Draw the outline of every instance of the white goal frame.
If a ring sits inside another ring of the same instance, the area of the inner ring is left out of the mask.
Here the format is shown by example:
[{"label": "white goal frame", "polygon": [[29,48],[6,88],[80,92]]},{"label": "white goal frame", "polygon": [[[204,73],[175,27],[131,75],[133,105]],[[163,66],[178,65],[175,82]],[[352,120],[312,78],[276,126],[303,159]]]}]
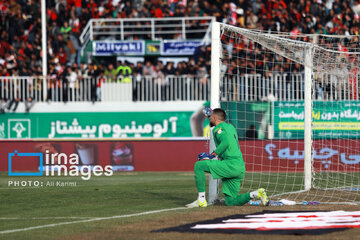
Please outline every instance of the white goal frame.
[{"label": "white goal frame", "polygon": [[[312,64],[313,48],[311,47],[306,51],[305,62],[305,73],[304,106],[304,112],[305,116],[304,125],[304,190],[307,191],[312,188],[312,161],[313,163],[312,154],[312,98],[311,94],[312,78]],[[211,97],[210,97],[212,109],[220,107],[220,72],[222,47],[221,44],[221,27],[222,23],[217,22],[213,22],[211,29]],[[209,182],[209,191],[208,200],[209,204],[213,204],[218,198],[219,188],[218,190],[219,180],[213,179],[210,173]],[[212,134],[210,136],[210,152],[214,151],[215,146]]]}]

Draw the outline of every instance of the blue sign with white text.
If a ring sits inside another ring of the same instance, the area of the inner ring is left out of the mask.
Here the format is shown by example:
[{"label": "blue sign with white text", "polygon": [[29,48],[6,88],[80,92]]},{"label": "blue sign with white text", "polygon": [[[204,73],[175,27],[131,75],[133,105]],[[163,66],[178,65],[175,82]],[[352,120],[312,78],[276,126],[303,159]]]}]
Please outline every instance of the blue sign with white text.
[{"label": "blue sign with white text", "polygon": [[170,40],[166,40],[162,42],[161,55],[193,55],[196,49],[200,46],[202,41],[200,40],[186,41]]},{"label": "blue sign with white text", "polygon": [[143,41],[93,41],[93,55],[98,56],[122,55],[144,55],[145,51],[145,42]]}]

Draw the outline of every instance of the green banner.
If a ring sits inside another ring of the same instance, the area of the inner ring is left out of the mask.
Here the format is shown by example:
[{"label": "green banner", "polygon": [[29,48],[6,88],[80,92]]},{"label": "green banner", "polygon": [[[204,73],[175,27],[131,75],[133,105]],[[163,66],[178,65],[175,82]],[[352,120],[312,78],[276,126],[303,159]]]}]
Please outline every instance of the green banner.
[{"label": "green banner", "polygon": [[[360,101],[313,101],[312,120],[313,138],[317,139],[322,138],[356,138],[360,137]],[[274,119],[274,138],[281,139],[304,139],[304,102],[274,102]]]},{"label": "green banner", "polygon": [[253,125],[258,133],[257,139],[265,139],[267,135],[267,127],[269,123],[270,119],[270,108],[268,102],[238,102],[232,101],[230,102],[221,102],[221,107],[226,110],[227,114],[227,120],[233,124],[237,130],[238,136],[241,140],[242,139],[246,138],[246,133]]},{"label": "green banner", "polygon": [[145,43],[145,55],[160,55],[161,45],[161,41],[146,40]]},{"label": "green banner", "polygon": [[62,138],[77,138],[81,139],[94,138],[109,138],[150,137],[154,138],[163,137],[192,137],[190,126],[190,119],[192,112],[100,112],[94,113],[86,112],[80,113],[31,113],[27,114],[21,113],[16,113],[2,114],[0,120],[0,139],[26,139],[47,138],[51,139]]}]

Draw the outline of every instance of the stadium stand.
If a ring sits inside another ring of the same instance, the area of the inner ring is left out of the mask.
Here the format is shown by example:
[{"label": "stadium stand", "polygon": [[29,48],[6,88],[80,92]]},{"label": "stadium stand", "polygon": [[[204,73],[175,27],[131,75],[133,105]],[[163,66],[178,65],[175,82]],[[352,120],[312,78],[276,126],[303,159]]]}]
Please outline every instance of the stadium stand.
[{"label": "stadium stand", "polygon": [[[167,76],[175,76],[184,75],[195,78],[203,84],[209,82],[210,64],[210,47],[200,47],[189,61],[182,61],[176,64],[170,62],[164,63],[154,58],[147,62],[131,63],[126,61],[118,62],[116,66],[101,62],[97,62],[92,59],[81,59],[81,43],[79,38],[89,20],[102,18],[111,19],[117,18],[121,19],[212,16],[216,17],[216,21],[223,22],[241,27],[274,32],[286,32],[294,35],[302,33],[308,34],[313,33],[355,35],[359,35],[359,23],[360,5],[359,1],[348,0],[344,1],[336,0],[301,0],[297,1],[281,0],[222,1],[174,0],[162,1],[156,0],[134,1],[108,0],[46,0],[47,5],[48,63],[47,95],[42,92],[35,96],[31,94],[24,94],[20,97],[9,99],[9,95],[4,92],[11,87],[3,85],[6,79],[2,78],[1,97],[2,101],[20,101],[26,99],[40,101],[50,100],[69,101],[99,101],[101,94],[98,90],[101,84],[98,79],[105,79],[109,81],[123,81],[131,77],[136,85],[147,77],[155,77],[165,93],[170,83]],[[40,2],[35,0],[0,0],[0,76],[5,77],[27,76],[32,77],[41,76],[41,35]],[[176,100],[176,94],[162,94],[161,100]],[[63,91],[61,98],[52,98],[59,87]],[[143,83],[138,89],[134,85],[134,92],[146,90],[147,86]],[[278,71],[278,66],[274,65],[270,66],[270,71]],[[194,99],[206,99],[208,94],[203,94],[201,98],[194,95]],[[296,72],[302,72],[301,66],[293,66]],[[86,83],[81,83],[82,79],[97,79]],[[200,38],[197,34],[185,36],[189,38]],[[174,39],[180,37],[175,34],[166,37]],[[134,94],[133,101],[139,100],[140,96]],[[142,100],[155,100],[142,95]],[[41,86],[41,82],[36,82],[35,86]],[[78,90],[86,85],[88,89]],[[252,66],[248,66],[251,74]],[[150,36],[144,35],[144,40]]]}]

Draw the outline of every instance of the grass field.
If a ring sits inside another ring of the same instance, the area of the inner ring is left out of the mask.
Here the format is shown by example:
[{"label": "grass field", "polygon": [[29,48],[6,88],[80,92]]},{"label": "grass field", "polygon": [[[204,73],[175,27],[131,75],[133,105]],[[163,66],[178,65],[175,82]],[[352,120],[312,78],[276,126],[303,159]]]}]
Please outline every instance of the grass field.
[{"label": "grass field", "polygon": [[[300,210],[360,210],[360,206],[332,205],[304,206],[273,207],[247,206],[237,207],[213,206],[203,209],[186,209],[181,207],[197,198],[193,174],[188,172],[152,173],[135,172],[133,173],[117,173],[110,177],[93,177],[87,181],[82,180],[78,177],[9,177],[4,173],[0,173],[0,239],[225,239],[250,239],[245,235],[200,234],[186,233],[151,233],[152,230],[203,220],[235,214],[259,212],[265,209]],[[352,229],[340,235],[336,233],[325,236],[316,237],[316,239],[345,239],[356,234],[360,234],[360,230]],[[38,181],[42,183],[43,187],[22,186],[8,186],[10,181]],[[277,236],[259,235],[258,239],[288,239],[290,236]],[[73,186],[56,186],[59,184],[69,184]]]}]

